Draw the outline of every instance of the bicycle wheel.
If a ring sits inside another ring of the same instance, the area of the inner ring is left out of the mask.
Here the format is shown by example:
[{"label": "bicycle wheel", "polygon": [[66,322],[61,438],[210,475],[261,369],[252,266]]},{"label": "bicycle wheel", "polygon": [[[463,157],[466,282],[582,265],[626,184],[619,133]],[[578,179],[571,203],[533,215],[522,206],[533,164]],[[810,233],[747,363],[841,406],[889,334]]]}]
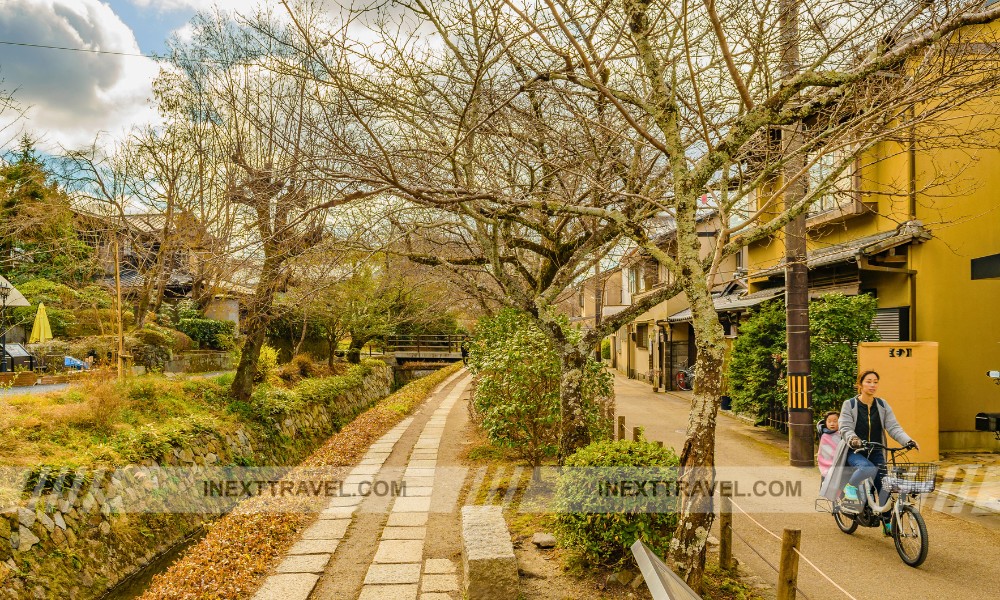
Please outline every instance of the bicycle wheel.
[{"label": "bicycle wheel", "polygon": [[845,514],[835,508],[833,514],[835,520],[839,529],[846,534],[852,534],[858,527],[858,522],[855,517]]},{"label": "bicycle wheel", "polygon": [[929,540],[925,523],[919,512],[912,506],[907,505],[902,508],[898,521],[894,517],[893,530],[893,536],[896,549],[904,563],[912,567],[917,567],[925,561],[929,548]]}]

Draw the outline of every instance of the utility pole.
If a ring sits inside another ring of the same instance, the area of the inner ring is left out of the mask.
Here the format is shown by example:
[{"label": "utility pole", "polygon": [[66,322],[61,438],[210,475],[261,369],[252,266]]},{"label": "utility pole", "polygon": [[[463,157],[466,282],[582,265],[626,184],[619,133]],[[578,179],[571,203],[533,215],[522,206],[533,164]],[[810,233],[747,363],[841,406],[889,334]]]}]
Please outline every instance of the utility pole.
[{"label": "utility pole", "polygon": [[[596,329],[600,327],[602,319],[603,305],[603,296],[604,286],[601,277],[601,272],[600,259],[595,263],[594,288],[594,328]],[[595,358],[598,363],[602,361],[602,346],[603,340],[598,340],[595,354]]]},{"label": "utility pole", "polygon": [[[788,360],[787,367],[789,441],[790,465],[795,466],[812,466],[814,453],[813,428],[812,423],[808,303],[808,276],[806,240],[806,217],[804,213],[789,221],[784,230],[786,254],[786,320]],[[807,194],[808,177],[800,174],[806,162],[801,150],[803,144],[801,124],[796,123],[782,129],[782,151],[786,162],[783,170],[784,206],[787,211]],[[800,0],[779,0],[781,56],[779,68],[782,77],[787,80],[797,74],[800,68],[799,31],[798,16]]]}]

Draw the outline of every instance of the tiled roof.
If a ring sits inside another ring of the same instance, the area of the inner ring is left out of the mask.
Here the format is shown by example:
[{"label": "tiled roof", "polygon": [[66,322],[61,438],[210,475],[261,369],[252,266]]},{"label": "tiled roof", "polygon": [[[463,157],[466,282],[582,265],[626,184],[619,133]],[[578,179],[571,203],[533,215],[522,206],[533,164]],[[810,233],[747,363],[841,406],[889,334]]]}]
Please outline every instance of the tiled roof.
[{"label": "tiled roof", "polygon": [[[834,264],[856,261],[860,257],[873,255],[888,249],[915,241],[923,241],[930,238],[930,234],[923,227],[920,221],[908,221],[895,230],[886,231],[809,252],[807,256],[807,268],[813,269]],[[750,278],[765,277],[784,274],[785,268],[785,258],[778,265],[761,271],[750,273]]]}]

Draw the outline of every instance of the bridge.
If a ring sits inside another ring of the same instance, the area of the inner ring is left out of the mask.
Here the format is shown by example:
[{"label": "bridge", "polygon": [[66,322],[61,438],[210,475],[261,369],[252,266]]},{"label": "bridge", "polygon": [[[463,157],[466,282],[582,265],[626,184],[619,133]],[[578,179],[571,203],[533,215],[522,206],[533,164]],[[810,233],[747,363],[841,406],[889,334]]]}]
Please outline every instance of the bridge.
[{"label": "bridge", "polygon": [[456,362],[462,359],[461,344],[468,338],[463,335],[417,335],[413,336],[393,336],[386,339],[385,348],[385,354],[393,356],[397,364],[403,364],[407,362]]}]

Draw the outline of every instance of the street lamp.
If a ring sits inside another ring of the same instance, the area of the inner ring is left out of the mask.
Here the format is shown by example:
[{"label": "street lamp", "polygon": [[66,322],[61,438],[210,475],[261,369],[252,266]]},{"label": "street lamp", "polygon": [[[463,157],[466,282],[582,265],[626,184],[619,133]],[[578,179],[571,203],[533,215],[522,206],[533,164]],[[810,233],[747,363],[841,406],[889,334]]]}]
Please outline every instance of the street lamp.
[{"label": "street lamp", "polygon": [[0,281],[0,372],[7,372],[6,343],[6,331],[5,327],[6,319],[6,310],[7,302],[13,288],[5,282]]}]

